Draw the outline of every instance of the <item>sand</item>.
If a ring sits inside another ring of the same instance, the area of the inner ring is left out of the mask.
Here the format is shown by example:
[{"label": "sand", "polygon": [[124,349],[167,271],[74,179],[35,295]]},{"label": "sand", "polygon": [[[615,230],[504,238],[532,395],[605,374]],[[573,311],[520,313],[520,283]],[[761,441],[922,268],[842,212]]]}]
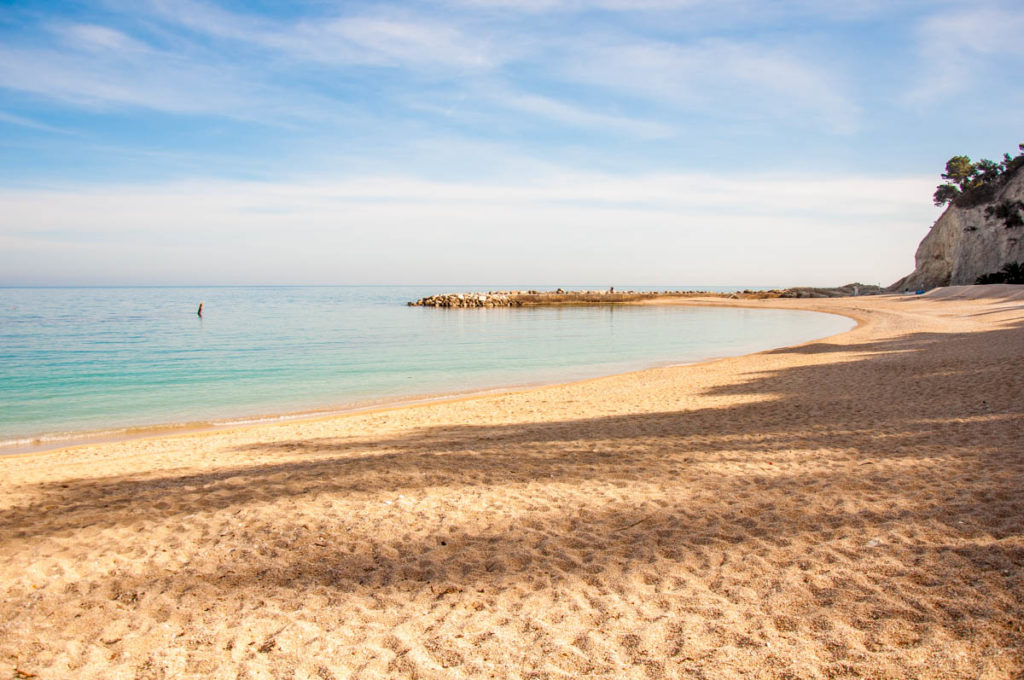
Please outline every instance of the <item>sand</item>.
[{"label": "sand", "polygon": [[815,300],[743,301],[744,305],[814,309],[851,315],[861,323],[849,333],[799,346],[690,366],[662,368],[560,386],[328,418],[89,446],[0,459],[0,677],[77,678],[836,678],[1019,678],[1024,676],[1024,295],[1020,286],[951,289],[927,295]]}]

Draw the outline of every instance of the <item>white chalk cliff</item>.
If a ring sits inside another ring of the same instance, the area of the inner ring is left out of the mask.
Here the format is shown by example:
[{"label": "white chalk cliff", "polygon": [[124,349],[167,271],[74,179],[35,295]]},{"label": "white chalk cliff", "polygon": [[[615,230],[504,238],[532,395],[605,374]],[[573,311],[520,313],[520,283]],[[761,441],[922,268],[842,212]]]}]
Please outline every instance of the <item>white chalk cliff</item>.
[{"label": "white chalk cliff", "polygon": [[916,268],[912,273],[889,286],[892,291],[927,289],[942,286],[974,284],[978,276],[998,271],[1009,262],[1024,262],[1024,225],[1007,226],[1012,220],[995,215],[996,207],[1003,206],[1018,215],[1024,214],[1024,168],[1018,168],[999,189],[991,201],[967,208],[951,204],[935,223],[919,245],[915,257]]}]

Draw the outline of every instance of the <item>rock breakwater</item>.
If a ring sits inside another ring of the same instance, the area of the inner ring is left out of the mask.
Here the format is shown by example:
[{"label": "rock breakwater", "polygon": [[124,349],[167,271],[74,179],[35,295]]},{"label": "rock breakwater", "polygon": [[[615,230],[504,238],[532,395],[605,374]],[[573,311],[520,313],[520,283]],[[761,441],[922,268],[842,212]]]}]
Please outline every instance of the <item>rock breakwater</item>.
[{"label": "rock breakwater", "polygon": [[616,292],[612,290],[576,291],[566,291],[558,288],[556,291],[499,291],[441,294],[425,297],[408,303],[409,306],[416,306],[450,308],[473,308],[514,307],[555,304],[598,304],[619,303],[651,298],[668,293],[641,292],[629,291]]},{"label": "rock breakwater", "polygon": [[554,291],[498,291],[440,294],[428,296],[408,303],[408,306],[447,308],[484,308],[553,305],[583,305],[628,303],[644,300],[690,297],[716,297],[736,299],[760,299],[784,297],[811,298],[840,297],[877,294],[883,290],[877,286],[855,283],[833,288],[811,288],[807,287],[766,290],[746,290],[729,293],[702,291],[658,291],[650,292],[603,290],[587,290],[567,291],[560,288]]},{"label": "rock breakwater", "polygon": [[421,298],[413,302],[409,302],[407,306],[441,307],[448,308],[479,307],[497,307],[520,306],[521,302],[516,297],[518,292],[489,292],[481,293],[439,294]]}]

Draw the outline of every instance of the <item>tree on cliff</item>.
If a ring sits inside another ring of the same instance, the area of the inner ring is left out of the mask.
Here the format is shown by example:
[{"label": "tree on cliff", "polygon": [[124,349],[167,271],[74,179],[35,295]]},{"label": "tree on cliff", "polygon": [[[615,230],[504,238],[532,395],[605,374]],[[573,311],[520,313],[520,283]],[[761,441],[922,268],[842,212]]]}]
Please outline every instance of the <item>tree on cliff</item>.
[{"label": "tree on cliff", "polygon": [[968,156],[954,156],[947,161],[946,166],[946,172],[941,175],[942,178],[956,183],[962,189],[975,173],[975,166]]},{"label": "tree on cliff", "polygon": [[[935,205],[940,206],[951,203],[963,207],[967,207],[985,202],[995,195],[995,190],[1011,175],[1024,166],[1024,153],[1012,158],[1007,152],[1000,164],[985,158],[974,164],[969,157],[964,155],[954,156],[947,161],[945,171],[941,176],[946,182],[938,186],[933,196]],[[1024,142],[1018,148],[1024,152]]]}]

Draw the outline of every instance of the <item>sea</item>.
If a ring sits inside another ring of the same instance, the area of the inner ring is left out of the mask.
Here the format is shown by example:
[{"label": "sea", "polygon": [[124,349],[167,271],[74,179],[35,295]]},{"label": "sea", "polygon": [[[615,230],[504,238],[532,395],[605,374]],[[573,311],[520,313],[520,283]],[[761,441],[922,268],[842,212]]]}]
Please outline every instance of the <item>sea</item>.
[{"label": "sea", "polygon": [[96,437],[117,438],[155,429],[198,428],[352,410],[453,395],[577,380],[663,365],[683,364],[799,343],[849,330],[855,323],[846,317],[802,311],[703,307],[605,306],[463,309],[408,307],[407,302],[435,293],[534,288],[530,286],[477,286],[445,287],[401,286],[265,287],[0,288],[0,454],[51,448]]}]

